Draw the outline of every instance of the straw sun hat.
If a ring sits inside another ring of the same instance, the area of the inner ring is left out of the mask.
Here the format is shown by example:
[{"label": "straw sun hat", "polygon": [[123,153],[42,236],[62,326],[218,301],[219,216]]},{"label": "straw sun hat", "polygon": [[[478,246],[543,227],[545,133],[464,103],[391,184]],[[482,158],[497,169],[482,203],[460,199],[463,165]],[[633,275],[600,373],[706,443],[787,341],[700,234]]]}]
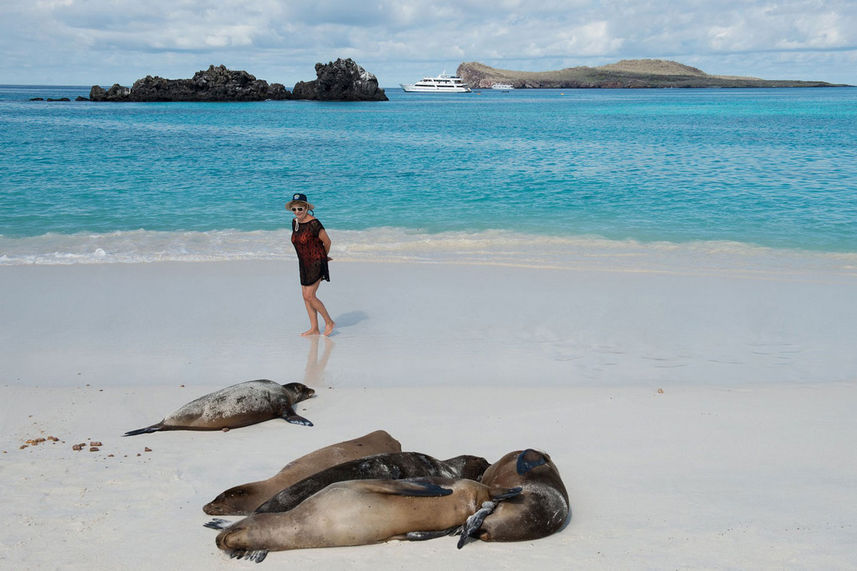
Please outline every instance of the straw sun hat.
[{"label": "straw sun hat", "polygon": [[314,210],[314,205],[308,202],[306,195],[301,193],[295,193],[290,201],[286,205],[286,209],[291,209],[293,205],[298,204],[305,204],[308,210]]}]

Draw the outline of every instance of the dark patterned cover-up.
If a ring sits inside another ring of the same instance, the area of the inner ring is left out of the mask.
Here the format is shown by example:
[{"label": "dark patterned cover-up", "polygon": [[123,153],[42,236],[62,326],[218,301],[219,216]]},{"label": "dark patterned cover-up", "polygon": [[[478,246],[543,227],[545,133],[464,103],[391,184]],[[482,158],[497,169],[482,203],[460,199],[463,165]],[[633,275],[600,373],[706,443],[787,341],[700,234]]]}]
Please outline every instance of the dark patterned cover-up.
[{"label": "dark patterned cover-up", "polygon": [[[305,286],[312,285],[322,279],[330,281],[328,266],[328,257],[323,243],[319,237],[319,233],[325,228],[318,219],[314,219],[309,222],[298,224],[296,220],[292,221],[292,231],[291,240],[298,256],[300,275],[300,283]],[[294,229],[297,224],[297,230]]]}]

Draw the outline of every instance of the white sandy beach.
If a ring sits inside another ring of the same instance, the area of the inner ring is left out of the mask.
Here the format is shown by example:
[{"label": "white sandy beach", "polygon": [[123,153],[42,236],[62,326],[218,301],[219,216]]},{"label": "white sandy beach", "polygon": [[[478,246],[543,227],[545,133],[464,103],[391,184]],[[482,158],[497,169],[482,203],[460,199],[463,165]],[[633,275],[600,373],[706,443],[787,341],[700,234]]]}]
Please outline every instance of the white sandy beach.
[{"label": "white sandy beach", "polygon": [[[718,262],[662,266],[648,260],[640,264],[572,266],[552,269],[447,263],[332,262],[333,283],[321,285],[320,295],[339,323],[332,339],[299,337],[306,326],[294,261],[265,261],[0,267],[2,322],[0,330],[0,511],[7,526],[0,538],[0,567],[7,569],[250,569],[253,563],[231,560],[217,549],[202,506],[227,487],[271,476],[290,460],[326,445],[384,428],[409,449],[444,458],[466,453],[495,460],[508,451],[531,447],[548,451],[559,468],[571,497],[573,517],[564,530],[542,541],[502,544],[475,542],[457,551],[454,539],[271,553],[262,566],[299,565],[304,568],[463,569],[536,567],[554,569],[726,568],[857,569],[854,541],[857,522],[857,357],[857,271],[851,263],[771,266],[757,272]],[[306,382],[319,396],[297,406],[316,426],[308,428],[275,421],[226,432],[168,432],[121,438],[123,432],[156,422],[183,403],[228,385],[255,378]],[[73,443],[101,442],[98,452],[72,450]],[[59,438],[22,448],[29,439]]]}]

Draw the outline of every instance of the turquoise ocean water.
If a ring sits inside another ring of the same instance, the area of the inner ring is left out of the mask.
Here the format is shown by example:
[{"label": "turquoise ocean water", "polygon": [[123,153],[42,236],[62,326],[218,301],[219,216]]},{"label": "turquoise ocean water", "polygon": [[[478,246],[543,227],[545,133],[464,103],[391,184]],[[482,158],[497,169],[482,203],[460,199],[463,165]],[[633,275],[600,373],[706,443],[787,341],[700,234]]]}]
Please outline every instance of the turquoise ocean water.
[{"label": "turquoise ocean water", "polygon": [[683,90],[519,90],[508,93],[486,91],[455,95],[419,95],[388,88],[389,103],[318,103],[314,102],[97,104],[86,102],[31,102],[28,98],[88,95],[87,87],[0,87],[0,264],[263,258],[290,256],[289,219],[282,205],[294,191],[307,193],[343,257],[407,259],[445,255],[545,257],[591,244],[627,246],[742,248],[857,254],[857,89]]}]

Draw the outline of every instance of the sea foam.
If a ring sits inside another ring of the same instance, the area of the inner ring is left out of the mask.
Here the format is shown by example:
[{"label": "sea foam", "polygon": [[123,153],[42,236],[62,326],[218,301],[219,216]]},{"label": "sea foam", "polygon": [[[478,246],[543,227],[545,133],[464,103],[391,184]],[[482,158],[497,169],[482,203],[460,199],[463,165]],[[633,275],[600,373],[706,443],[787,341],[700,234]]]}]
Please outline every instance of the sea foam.
[{"label": "sea foam", "polygon": [[[328,229],[334,243],[331,254],[336,262],[446,263],[629,272],[700,273],[740,272],[749,276],[759,276],[766,273],[831,271],[857,274],[857,253],[827,253],[764,247],[737,242],[717,241],[678,243],[607,239],[595,236],[557,236],[528,234],[501,230],[431,233],[392,227],[384,227],[363,231]],[[247,260],[295,260],[288,229],[270,231],[223,230],[202,232],[170,232],[139,230],[105,233],[51,234],[21,238],[0,237],[0,265],[52,265],[173,262],[209,262]]]}]

